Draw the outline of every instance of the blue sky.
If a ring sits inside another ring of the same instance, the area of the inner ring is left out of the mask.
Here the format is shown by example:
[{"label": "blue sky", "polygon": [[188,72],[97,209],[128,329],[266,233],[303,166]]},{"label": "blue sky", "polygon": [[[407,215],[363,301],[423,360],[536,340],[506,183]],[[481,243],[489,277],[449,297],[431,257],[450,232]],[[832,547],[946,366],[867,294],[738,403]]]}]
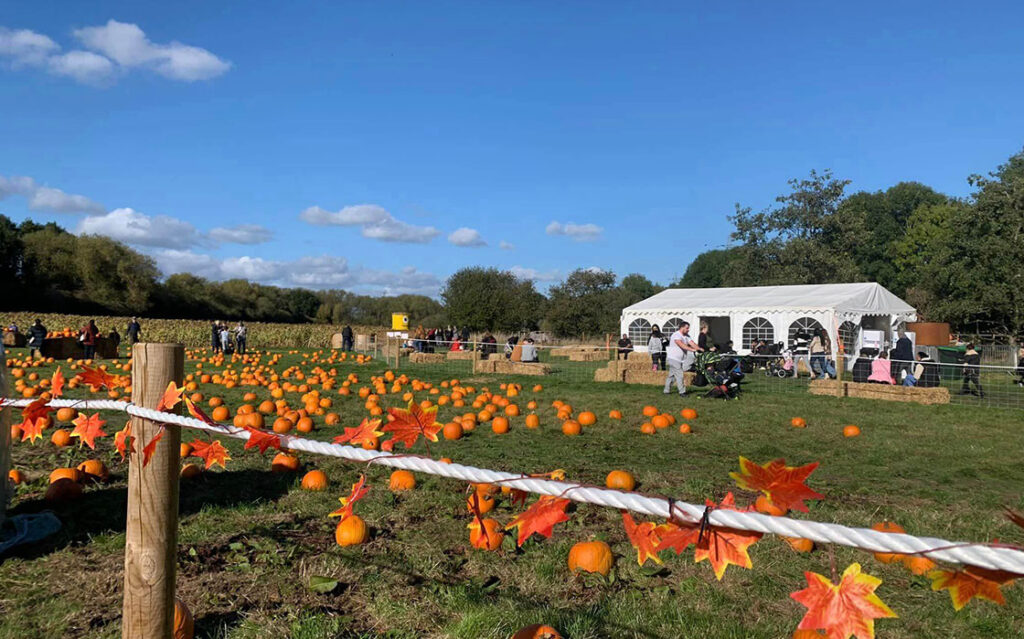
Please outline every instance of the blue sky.
[{"label": "blue sky", "polygon": [[579,266],[642,273],[663,284],[679,277],[696,253],[726,244],[734,202],[760,208],[785,189],[786,179],[827,167],[867,191],[914,179],[954,195],[967,195],[966,175],[990,170],[1024,146],[1023,4],[931,2],[821,6],[834,3],[584,3],[570,2],[290,3],[13,3],[0,18],[0,212],[17,219],[53,220],[74,231],[108,233],[155,257],[165,271],[187,271],[213,278],[245,276],[269,283],[381,293],[435,292],[446,277],[465,264],[512,268],[545,286]]}]

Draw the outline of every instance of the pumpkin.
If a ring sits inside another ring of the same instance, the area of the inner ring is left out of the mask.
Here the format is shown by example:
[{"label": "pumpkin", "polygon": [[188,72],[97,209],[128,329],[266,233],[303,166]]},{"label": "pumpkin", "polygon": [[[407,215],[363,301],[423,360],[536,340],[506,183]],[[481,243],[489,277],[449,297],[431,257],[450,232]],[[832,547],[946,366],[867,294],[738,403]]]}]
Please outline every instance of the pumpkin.
[{"label": "pumpkin", "polygon": [[99,481],[106,482],[109,478],[109,472],[105,464],[101,460],[95,459],[89,459],[77,465],[77,470],[81,471],[86,478],[99,482]]},{"label": "pumpkin", "polygon": [[682,417],[687,420],[692,420],[697,418],[697,413],[694,409],[690,408],[685,408],[680,411]]},{"label": "pumpkin", "polygon": [[304,417],[299,419],[295,426],[296,430],[303,433],[308,433],[313,431],[314,424],[311,418],[307,417]]},{"label": "pumpkin", "polygon": [[368,527],[363,519],[357,515],[353,514],[341,520],[336,527],[335,536],[336,543],[342,547],[362,544],[368,539],[369,535]]},{"label": "pumpkin", "polygon": [[645,422],[641,427],[641,432],[645,434],[654,434],[656,431],[656,429],[651,422]]},{"label": "pumpkin", "polygon": [[58,447],[63,447],[68,446],[71,442],[71,436],[68,430],[62,429],[56,429],[51,436],[51,442]]},{"label": "pumpkin", "polygon": [[14,485],[18,485],[22,484],[25,480],[25,475],[21,470],[15,469],[11,469],[8,474],[8,478]]},{"label": "pumpkin", "polygon": [[325,425],[331,426],[339,424],[341,420],[339,414],[334,412],[330,412],[325,415]]},{"label": "pumpkin", "polygon": [[633,491],[636,484],[635,479],[629,472],[620,470],[614,470],[609,473],[606,478],[606,485],[608,488],[627,491]]},{"label": "pumpkin", "polygon": [[499,434],[506,434],[509,430],[509,422],[507,418],[503,417],[495,417],[492,422],[492,432]]},{"label": "pumpkin", "polygon": [[813,541],[805,538],[789,537],[783,536],[783,538],[793,550],[799,553],[804,553],[811,552],[815,546]]},{"label": "pumpkin", "polygon": [[806,422],[804,418],[798,417],[793,417],[790,423],[792,427],[799,428],[806,428]]},{"label": "pumpkin", "polygon": [[188,608],[181,600],[176,598],[174,609],[173,639],[193,639],[194,635],[194,621],[191,613]]},{"label": "pumpkin", "polygon": [[274,422],[271,429],[276,433],[281,434],[285,434],[291,431],[294,426],[292,421],[285,417],[278,417]]},{"label": "pumpkin", "polygon": [[457,422],[448,422],[443,428],[443,435],[446,440],[459,440],[463,435],[463,428],[461,424]]},{"label": "pumpkin", "polygon": [[533,624],[520,629],[514,633],[511,639],[562,639],[562,636],[551,626],[540,624]]},{"label": "pumpkin", "polygon": [[319,470],[311,470],[305,474],[301,481],[301,488],[308,491],[322,491],[327,489],[328,485],[328,480],[326,474]]},{"label": "pumpkin", "polygon": [[409,470],[396,470],[390,475],[389,486],[390,490],[397,492],[405,491],[414,489],[416,484],[415,476]]},{"label": "pumpkin", "polygon": [[193,453],[193,448],[191,444],[187,443],[181,443],[179,449],[179,458],[182,459],[189,457]]},{"label": "pumpkin", "polygon": [[543,389],[542,385],[538,384],[533,387],[533,392],[541,392]]},{"label": "pumpkin", "polygon": [[609,573],[613,563],[613,556],[609,545],[601,540],[576,543],[571,549],[568,556],[568,566],[571,572],[582,571],[590,573],[597,573],[605,576]]},{"label": "pumpkin", "polygon": [[46,501],[55,502],[59,502],[68,501],[80,497],[83,491],[79,483],[68,478],[61,478],[52,482],[48,487],[44,496]]},{"label": "pumpkin", "polygon": [[530,429],[534,429],[538,428],[540,424],[539,417],[535,414],[529,414],[525,419],[525,423],[526,427]]},{"label": "pumpkin", "polygon": [[[900,525],[893,522],[885,521],[872,524],[872,529],[880,532],[893,533],[906,533],[905,529]],[[897,553],[888,553],[876,552],[874,555],[875,559],[883,563],[891,563],[902,560],[904,556]]]},{"label": "pumpkin", "polygon": [[576,421],[578,421],[581,426],[588,426],[592,425],[596,423],[596,416],[593,412],[589,411],[584,411],[579,414]]},{"label": "pumpkin", "polygon": [[609,413],[609,418],[612,419],[620,420],[622,419],[622,415],[621,411],[617,410],[611,410]]},{"label": "pumpkin", "polygon": [[485,519],[482,521],[483,527],[483,531],[478,527],[474,527],[470,528],[470,543],[474,548],[492,551],[500,547],[504,536],[502,529],[502,525],[497,521],[493,519]]},{"label": "pumpkin", "polygon": [[181,479],[187,480],[195,478],[202,474],[203,468],[194,463],[187,463],[182,466],[179,474]]},{"label": "pumpkin", "polygon": [[58,468],[52,471],[49,477],[49,483],[54,483],[62,479],[68,479],[75,482],[81,482],[83,479],[82,471],[76,468],[64,467],[66,468]]},{"label": "pumpkin", "polygon": [[861,434],[860,428],[855,425],[848,425],[843,428],[843,437],[855,437]]},{"label": "pumpkin", "polygon": [[580,423],[574,420],[565,420],[562,425],[562,431],[564,435],[569,436],[576,436],[580,434],[582,430]]},{"label": "pumpkin", "polygon": [[271,468],[273,472],[278,473],[294,472],[298,470],[300,466],[298,458],[292,455],[283,452],[278,454],[272,459]]},{"label": "pumpkin", "polygon": [[499,491],[499,487],[493,484],[483,483],[470,484],[476,493],[482,497],[495,494]]},{"label": "pumpkin", "polygon": [[665,428],[669,426],[669,422],[666,416],[661,414],[654,416],[651,420],[652,425],[657,429],[661,429]]},{"label": "pumpkin", "polygon": [[211,417],[214,421],[221,422],[228,420],[230,416],[230,411],[225,405],[221,405],[214,408],[211,414]]},{"label": "pumpkin", "polygon": [[760,495],[755,502],[755,508],[758,512],[774,516],[783,516],[789,511],[776,505],[765,495]]},{"label": "pumpkin", "polygon": [[453,463],[451,458],[445,457],[441,457],[438,461],[442,463],[450,464]]},{"label": "pumpkin", "polygon": [[63,422],[70,422],[76,418],[78,413],[76,409],[68,407],[58,409],[56,416],[58,421]]},{"label": "pumpkin", "polygon": [[642,412],[643,416],[648,417],[653,417],[659,414],[659,410],[656,407],[649,405],[643,407]]},{"label": "pumpkin", "polygon": [[467,498],[467,509],[472,513],[472,505],[475,500],[478,504],[479,510],[481,514],[485,514],[494,509],[496,502],[494,498],[489,495],[483,494],[477,494],[477,499],[474,500],[472,495]]},{"label": "pumpkin", "polygon": [[683,434],[687,434],[691,433],[692,430],[690,425],[686,423],[684,423],[679,426],[679,432]]}]

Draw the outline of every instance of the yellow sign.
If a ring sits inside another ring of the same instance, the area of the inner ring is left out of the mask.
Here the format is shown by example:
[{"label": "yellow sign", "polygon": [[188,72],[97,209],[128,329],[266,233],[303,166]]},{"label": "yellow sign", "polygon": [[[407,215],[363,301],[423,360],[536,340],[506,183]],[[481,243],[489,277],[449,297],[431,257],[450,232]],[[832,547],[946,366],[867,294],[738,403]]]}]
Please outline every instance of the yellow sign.
[{"label": "yellow sign", "polygon": [[401,330],[407,330],[409,326],[409,319],[407,314],[403,313],[392,313],[392,330],[400,331]]}]

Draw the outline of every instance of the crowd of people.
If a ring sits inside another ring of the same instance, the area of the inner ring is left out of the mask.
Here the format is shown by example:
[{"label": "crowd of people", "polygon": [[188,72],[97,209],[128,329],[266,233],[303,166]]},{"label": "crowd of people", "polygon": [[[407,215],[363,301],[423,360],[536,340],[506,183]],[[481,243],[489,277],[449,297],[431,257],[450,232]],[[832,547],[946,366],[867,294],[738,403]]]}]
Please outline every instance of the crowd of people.
[{"label": "crowd of people", "polygon": [[225,355],[229,355],[237,352],[240,355],[245,355],[247,351],[247,341],[248,329],[243,321],[239,321],[237,325],[233,330],[228,327],[227,323],[214,320],[211,324],[211,348],[214,353],[221,353]]},{"label": "crowd of people", "polygon": [[[468,351],[477,350],[484,360],[498,353],[498,340],[489,330],[475,343],[470,341],[470,330],[465,327],[450,326],[426,330],[423,326],[419,326],[410,333],[406,346],[416,352],[428,353]],[[539,352],[535,341],[530,336],[522,339],[516,335],[510,335],[503,346],[503,356],[511,361],[527,363],[539,363]]]},{"label": "crowd of people", "polygon": [[[91,360],[97,357],[97,346],[105,339],[114,358],[119,357],[119,348],[123,338],[115,326],[104,337],[95,320],[91,319],[73,335],[82,348],[82,359]],[[30,358],[37,359],[45,357],[44,350],[44,342],[51,333],[38,317],[25,331],[26,345]],[[141,340],[142,332],[141,325],[136,317],[132,317],[128,323],[125,332],[129,345],[134,345]],[[5,333],[20,335],[21,331],[17,324],[13,323],[4,328]],[[68,337],[68,332],[63,334]],[[4,348],[0,343],[0,349]]]}]

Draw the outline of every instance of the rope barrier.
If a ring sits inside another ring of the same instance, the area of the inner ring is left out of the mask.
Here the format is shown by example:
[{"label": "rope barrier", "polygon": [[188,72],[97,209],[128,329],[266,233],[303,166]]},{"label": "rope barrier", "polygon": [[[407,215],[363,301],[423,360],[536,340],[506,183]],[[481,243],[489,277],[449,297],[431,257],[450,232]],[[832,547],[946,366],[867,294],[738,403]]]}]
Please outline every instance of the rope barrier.
[{"label": "rope barrier", "polygon": [[[707,511],[707,506],[635,493],[455,464],[450,464],[419,456],[376,451],[280,434],[281,446],[291,450],[331,456],[368,464],[376,464],[476,483],[496,483],[532,493],[567,498],[574,501],[630,511],[662,519],[675,519],[698,525]],[[824,522],[807,521],[725,509],[712,509],[707,515],[709,524],[719,527],[809,539],[815,542],[836,544],[866,551],[926,556],[932,559],[1024,575],[1024,551],[1014,547],[966,542],[950,542],[943,539],[877,531]],[[85,410],[119,411],[147,420],[208,431],[247,441],[248,431],[225,426],[212,426],[198,419],[144,408],[123,401],[105,400],[51,400],[48,404],[53,407],[69,407]],[[33,400],[2,399],[0,406],[25,407]]]}]

